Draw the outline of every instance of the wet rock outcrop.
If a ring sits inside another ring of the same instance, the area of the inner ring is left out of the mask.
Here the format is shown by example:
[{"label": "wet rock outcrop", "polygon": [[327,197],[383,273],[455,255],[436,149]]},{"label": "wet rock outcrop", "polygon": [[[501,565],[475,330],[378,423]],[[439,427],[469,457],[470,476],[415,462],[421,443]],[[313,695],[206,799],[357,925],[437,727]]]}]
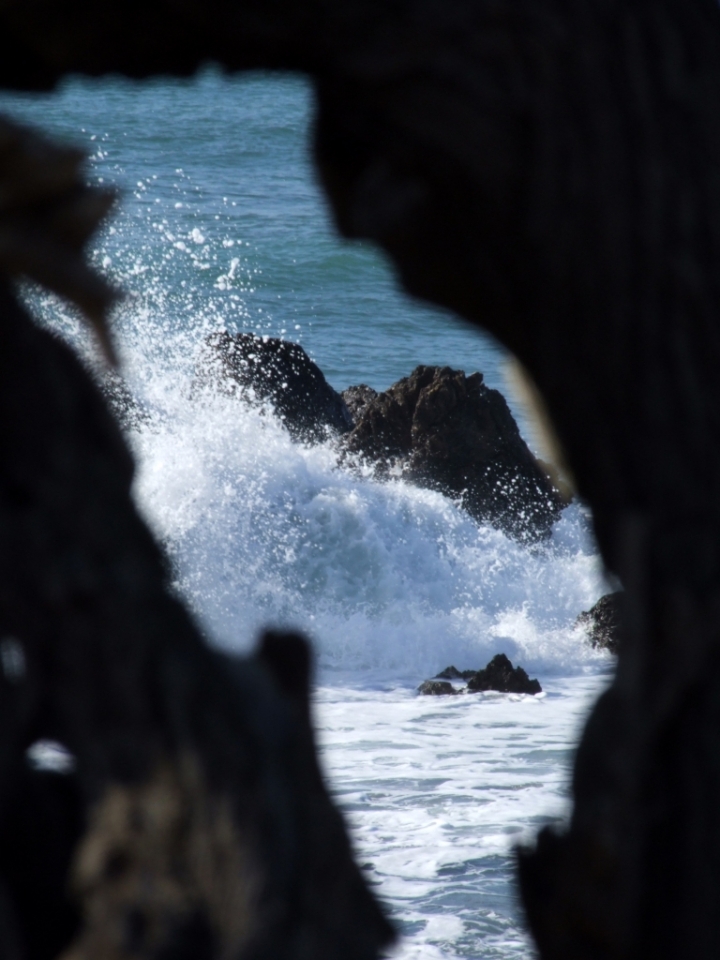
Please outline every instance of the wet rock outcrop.
[{"label": "wet rock outcrop", "polygon": [[[530,679],[523,667],[513,667],[512,663],[505,654],[498,654],[481,671],[469,670],[460,671],[454,666],[447,667],[433,678],[422,683],[418,689],[419,693],[429,695],[450,695],[464,692],[468,693],[490,691],[505,693],[528,694],[534,695],[542,692],[542,687],[537,679]],[[468,680],[467,687],[458,689],[452,685],[451,680]]]},{"label": "wet rock outcrop", "polygon": [[588,639],[593,647],[605,649],[614,654],[618,653],[620,648],[623,614],[624,595],[621,590],[602,596],[590,610],[582,612],[576,620],[576,624],[583,627],[587,633]]},{"label": "wet rock outcrop", "polygon": [[521,666],[513,667],[512,663],[506,655],[501,653],[495,656],[484,669],[477,672],[468,682],[467,688],[469,692],[494,691],[506,693],[529,694],[537,694],[543,691],[537,679],[531,679]]},{"label": "wet rock outcrop", "polygon": [[424,681],[418,688],[418,693],[426,695],[455,695],[461,692],[454,687],[449,681],[433,679]]},{"label": "wet rock outcrop", "polygon": [[248,333],[233,334],[225,331],[212,334],[207,338],[205,354],[202,363],[201,380],[241,390],[246,398],[271,405],[294,439],[304,442],[315,442],[327,439],[328,435],[345,433],[353,427],[353,420],[343,399],[328,383],[322,372],[300,345],[277,338],[261,337]]},{"label": "wet rock outcrop", "polygon": [[421,366],[385,391],[372,396],[357,387],[356,424],[342,441],[345,458],[356,456],[375,464],[378,476],[398,475],[417,484],[458,498],[476,520],[493,524],[518,539],[533,540],[547,536],[562,510],[562,499],[525,444],[502,394],[486,386],[481,373],[466,374],[448,367]]}]

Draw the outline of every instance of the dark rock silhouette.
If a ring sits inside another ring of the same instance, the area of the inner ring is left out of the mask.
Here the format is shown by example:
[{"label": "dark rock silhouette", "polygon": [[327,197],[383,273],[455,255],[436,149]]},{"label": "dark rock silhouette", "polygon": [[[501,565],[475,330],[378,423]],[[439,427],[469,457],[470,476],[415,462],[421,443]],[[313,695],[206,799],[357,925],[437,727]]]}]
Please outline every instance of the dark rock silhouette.
[{"label": "dark rock silhouette", "polygon": [[[453,694],[465,691],[470,692],[493,691],[505,693],[534,694],[542,692],[541,684],[535,679],[530,679],[522,667],[514,667],[506,655],[498,654],[481,671],[469,670],[460,671],[453,666],[447,667],[433,679],[424,681],[418,689],[421,694]],[[449,680],[468,680],[467,687],[459,690],[452,686]]]},{"label": "dark rock silhouette", "polygon": [[454,688],[448,681],[440,680],[426,680],[418,687],[418,693],[426,695],[454,695],[459,693],[460,691]]},{"label": "dark rock silhouette", "polygon": [[590,610],[582,612],[578,617],[576,623],[586,630],[590,642],[594,647],[606,649],[615,655],[619,652],[623,622],[624,594],[621,590],[602,596]]},{"label": "dark rock silhouette", "polygon": [[467,687],[468,692],[493,691],[506,693],[535,694],[542,692],[542,688],[537,679],[530,679],[522,666],[514,667],[508,657],[504,654],[497,654],[484,669],[477,672],[469,679]]},{"label": "dark rock silhouette", "polygon": [[[68,879],[75,848],[86,828],[84,820],[85,806],[76,774],[34,769],[26,762],[20,762],[6,796],[0,830],[1,896],[7,897],[5,911],[0,904],[0,916],[14,917],[14,939],[24,947],[21,957],[55,960],[74,938],[81,925],[80,912],[69,888]],[[0,921],[0,952],[4,958],[13,955],[3,951],[2,926]]]},{"label": "dark rock silhouette", "polygon": [[476,520],[493,524],[516,538],[533,540],[548,535],[562,508],[562,500],[524,442],[502,394],[485,386],[481,373],[469,375],[446,367],[419,366],[408,376],[374,397],[363,396],[363,407],[359,406],[354,429],[342,439],[345,455],[358,455],[376,465],[379,475],[387,475],[392,471],[411,481],[461,499],[462,504]]},{"label": "dark rock silhouette", "polygon": [[322,441],[330,435],[345,433],[353,427],[352,417],[342,398],[327,382],[323,373],[298,344],[276,338],[257,336],[247,333],[218,332],[207,337],[207,349],[201,363],[200,379],[241,390],[245,397],[261,403],[269,403],[294,438],[306,442]]}]

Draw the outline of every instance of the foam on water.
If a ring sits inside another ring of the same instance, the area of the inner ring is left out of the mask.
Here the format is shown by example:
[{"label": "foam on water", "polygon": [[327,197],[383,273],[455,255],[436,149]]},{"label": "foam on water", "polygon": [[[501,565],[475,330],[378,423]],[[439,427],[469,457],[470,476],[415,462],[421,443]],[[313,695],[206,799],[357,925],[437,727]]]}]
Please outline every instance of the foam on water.
[{"label": "foam on water", "polygon": [[207,392],[194,397],[187,372],[169,369],[162,392],[154,365],[153,417],[132,437],[140,466],[136,497],[174,560],[180,585],[213,639],[234,649],[246,649],[263,622],[299,626],[314,637],[323,666],[364,671],[382,669],[419,677],[449,664],[482,665],[498,650],[540,672],[572,672],[598,660],[572,629],[576,615],[596,599],[603,588],[599,567],[587,530],[587,519],[579,506],[569,507],[548,544],[527,548],[490,527],[478,527],[457,504],[442,495],[397,481],[382,483],[338,467],[333,443],[310,447],[294,444],[270,410],[259,410],[238,399]]},{"label": "foam on water", "polygon": [[353,830],[360,863],[379,896],[386,901],[402,937],[397,953],[405,960],[438,960],[451,957],[519,959],[534,956],[512,879],[515,844],[531,841],[538,828],[561,821],[568,813],[568,775],[573,741],[591,702],[607,680],[597,675],[554,681],[546,694],[539,697],[490,694],[443,698],[418,697],[408,688],[381,684],[376,689],[352,690],[345,686],[322,686],[317,693],[316,713],[325,764]]}]

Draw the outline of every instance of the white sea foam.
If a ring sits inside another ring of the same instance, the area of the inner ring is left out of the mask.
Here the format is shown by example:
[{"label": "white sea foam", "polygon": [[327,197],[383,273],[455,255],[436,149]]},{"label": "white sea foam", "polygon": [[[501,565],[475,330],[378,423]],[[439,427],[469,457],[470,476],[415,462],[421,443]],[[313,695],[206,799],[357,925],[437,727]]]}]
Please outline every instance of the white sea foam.
[{"label": "white sea foam", "polygon": [[156,362],[145,399],[153,415],[132,437],[139,465],[136,498],[175,562],[179,588],[187,596],[213,641],[235,650],[246,650],[265,622],[301,627],[314,638],[322,667],[349,670],[383,670],[420,678],[449,664],[481,667],[495,652],[503,652],[538,673],[573,673],[603,658],[584,645],[573,625],[577,614],[598,598],[604,586],[582,507],[569,507],[549,543],[531,547],[516,543],[489,526],[478,527],[459,506],[442,495],[398,481],[379,482],[338,467],[334,444],[306,447],[294,443],[270,410],[254,408],[241,400],[208,391],[199,395],[191,389],[191,365],[161,373]]},{"label": "white sea foam", "polygon": [[597,675],[552,680],[541,697],[484,694],[442,698],[418,697],[410,687],[386,682],[351,690],[346,684],[320,687],[316,699],[316,715],[324,762],[338,798],[352,827],[359,859],[379,896],[386,902],[403,937],[397,951],[402,960],[436,960],[441,957],[501,958],[515,960],[533,956],[512,878],[514,846],[531,841],[540,827],[563,820],[568,811],[568,783],[573,741],[592,700],[607,680]]}]

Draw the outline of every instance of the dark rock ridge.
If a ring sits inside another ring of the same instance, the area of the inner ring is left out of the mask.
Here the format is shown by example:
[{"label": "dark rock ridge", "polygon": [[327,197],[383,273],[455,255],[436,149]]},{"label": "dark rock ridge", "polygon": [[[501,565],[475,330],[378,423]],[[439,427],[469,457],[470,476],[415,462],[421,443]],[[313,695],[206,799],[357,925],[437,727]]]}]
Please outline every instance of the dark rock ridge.
[{"label": "dark rock ridge", "polygon": [[455,666],[449,666],[436,675],[438,679],[453,680],[468,680],[475,675],[477,671],[473,670],[469,670],[459,671]]},{"label": "dark rock ridge", "polygon": [[530,679],[522,666],[514,667],[508,657],[502,653],[495,656],[485,668],[479,671],[468,682],[468,692],[493,691],[508,693],[537,694],[543,691],[537,679]]},{"label": "dark rock ridge", "polygon": [[[347,463],[358,457],[374,465],[378,477],[397,476],[457,498],[474,519],[494,525],[520,540],[535,540],[548,536],[563,507],[564,499],[526,445],[502,394],[485,386],[481,372],[469,376],[448,367],[420,366],[381,394],[364,384],[349,387],[340,396],[327,382],[321,370],[296,343],[245,333],[218,332],[208,336],[199,381],[228,387],[259,403],[270,403],[293,437],[304,442],[323,441],[330,435],[341,435],[341,461]],[[113,404],[127,414],[127,399],[123,394],[121,403],[112,395]]]},{"label": "dark rock ridge", "polygon": [[454,695],[461,692],[453,687],[450,682],[443,680],[427,680],[422,683],[418,689],[419,693],[427,695]]},{"label": "dark rock ridge", "polygon": [[311,360],[300,345],[276,338],[260,337],[247,333],[217,332],[207,338],[207,350],[202,363],[201,380],[224,384],[241,390],[246,397],[271,405],[293,438],[305,442],[321,441],[334,433],[343,434],[352,428],[353,420],[343,399],[328,383],[319,367]]},{"label": "dark rock ridge", "polygon": [[575,623],[585,628],[591,646],[598,648],[605,649],[614,654],[618,653],[620,647],[624,599],[623,591],[617,591],[601,597],[591,609],[580,614]]},{"label": "dark rock ridge", "polygon": [[384,392],[371,396],[368,387],[354,387],[345,393],[357,412],[355,427],[342,440],[345,458],[355,455],[375,464],[379,476],[389,475],[391,471],[417,484],[460,498],[464,507],[477,521],[488,522],[516,538],[533,540],[547,536],[562,510],[562,498],[525,444],[502,394],[484,385],[482,373],[465,374],[447,367],[420,366]]},{"label": "dark rock ridge", "polygon": [[507,693],[530,694],[534,695],[542,692],[541,686],[537,679],[530,679],[522,666],[514,667],[506,654],[498,654],[480,671],[469,670],[461,671],[451,665],[439,673],[433,679],[424,681],[418,689],[419,693],[429,695],[450,695],[464,692],[451,685],[450,680],[468,680],[467,687],[463,689],[468,693],[486,691],[493,691]]}]

